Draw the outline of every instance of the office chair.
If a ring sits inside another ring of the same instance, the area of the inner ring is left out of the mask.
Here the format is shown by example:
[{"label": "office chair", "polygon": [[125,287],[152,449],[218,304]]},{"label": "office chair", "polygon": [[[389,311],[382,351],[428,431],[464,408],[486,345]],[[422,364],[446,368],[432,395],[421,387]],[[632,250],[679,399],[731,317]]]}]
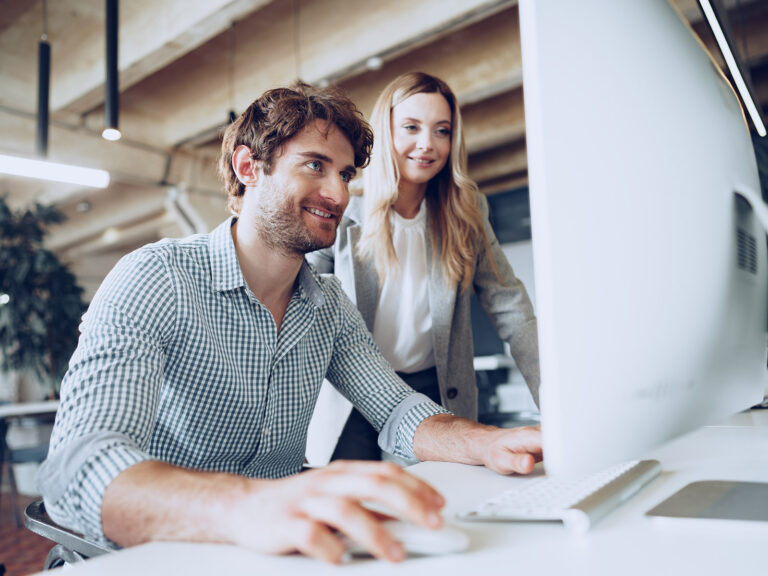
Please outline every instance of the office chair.
[{"label": "office chair", "polygon": [[82,562],[90,558],[111,552],[110,549],[86,539],[81,535],[55,523],[47,514],[42,498],[29,504],[25,510],[25,525],[27,529],[56,543],[47,555],[43,570],[48,570],[62,566]]}]

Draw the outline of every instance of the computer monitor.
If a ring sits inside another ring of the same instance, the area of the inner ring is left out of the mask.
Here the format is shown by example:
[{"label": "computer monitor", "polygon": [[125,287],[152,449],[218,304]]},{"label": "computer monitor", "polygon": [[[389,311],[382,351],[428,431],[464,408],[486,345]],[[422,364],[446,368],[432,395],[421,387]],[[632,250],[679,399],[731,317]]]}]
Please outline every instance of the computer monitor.
[{"label": "computer monitor", "polygon": [[753,208],[738,192],[760,202],[758,174],[748,127],[733,90],[712,63],[692,31],[665,0],[519,0],[534,263],[542,383],[540,394],[545,467],[548,474],[580,473],[638,457],[671,438],[760,402],[766,387],[766,240]]}]

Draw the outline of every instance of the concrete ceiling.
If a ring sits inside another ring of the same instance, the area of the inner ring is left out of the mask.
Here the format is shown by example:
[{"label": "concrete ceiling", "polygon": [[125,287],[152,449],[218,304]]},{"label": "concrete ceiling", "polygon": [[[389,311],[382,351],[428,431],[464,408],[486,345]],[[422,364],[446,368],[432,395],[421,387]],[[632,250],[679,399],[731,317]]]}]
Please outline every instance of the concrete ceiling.
[{"label": "concrete ceiling", "polygon": [[[102,140],[104,89],[104,0],[58,0],[47,3],[47,31],[52,53],[49,159],[110,170],[112,183],[106,191],[0,177],[0,189],[16,207],[35,201],[56,202],[70,219],[52,230],[47,244],[71,262],[89,296],[119,256],[144,243],[213,226],[226,217],[224,197],[214,173],[219,141],[230,110],[242,111],[263,90],[301,78],[307,82],[340,84],[367,115],[377,94],[390,79],[404,71],[421,70],[441,76],[453,87],[463,106],[471,174],[488,194],[527,183],[519,26],[516,0],[133,0],[120,3],[120,142]],[[33,156],[35,148],[37,81],[37,47],[43,25],[41,0],[0,0],[0,153]],[[768,0],[734,0],[727,2],[732,27],[764,114],[768,116]],[[721,61],[695,0],[673,0],[717,59]],[[375,57],[381,60],[380,69],[370,69],[369,60]]]}]

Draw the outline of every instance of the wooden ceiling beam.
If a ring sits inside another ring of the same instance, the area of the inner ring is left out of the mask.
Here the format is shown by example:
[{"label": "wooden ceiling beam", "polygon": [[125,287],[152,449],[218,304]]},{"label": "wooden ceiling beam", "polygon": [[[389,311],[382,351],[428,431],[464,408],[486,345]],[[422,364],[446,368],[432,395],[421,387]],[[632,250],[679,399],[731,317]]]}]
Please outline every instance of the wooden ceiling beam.
[{"label": "wooden ceiling beam", "polygon": [[509,143],[477,156],[470,156],[468,168],[470,177],[477,182],[482,190],[486,182],[492,182],[510,176],[516,176],[527,171],[527,150],[523,141],[514,143]]},{"label": "wooden ceiling beam", "polygon": [[83,243],[101,237],[106,233],[109,241],[110,228],[121,228],[159,215],[165,212],[166,188],[120,185],[112,187],[109,191],[91,199],[92,209],[86,214],[76,214],[73,208],[63,212],[70,217],[64,222],[51,228],[50,233],[46,238],[46,247],[55,251],[65,251]]},{"label": "wooden ceiling beam", "polygon": [[[121,3],[119,43],[120,90],[125,91],[228,29],[232,23],[267,4],[272,0],[165,0],[158,2],[151,0],[133,0]],[[104,34],[102,26],[91,29],[90,33],[74,46],[74,51],[67,55],[69,63],[65,74],[54,75],[51,92],[51,110],[64,110],[69,113],[82,114],[102,105],[104,100]],[[68,30],[76,34],[77,30]]]},{"label": "wooden ceiling beam", "polygon": [[[83,129],[53,124],[50,129],[49,160],[59,162],[107,170],[113,183],[154,186],[163,185],[186,184],[190,190],[207,193],[219,193],[221,189],[216,173],[216,156],[208,152],[198,153],[185,149],[157,149],[123,139],[115,142],[107,142],[96,133]],[[27,115],[10,113],[0,108],[0,151],[13,155],[33,157],[36,127],[34,118]],[[37,187],[29,185],[24,188],[30,196],[27,200],[55,201],[60,204],[66,204],[101,192],[70,186]]]},{"label": "wooden ceiling beam", "polygon": [[517,6],[512,6],[487,19],[442,37],[407,54],[384,64],[380,71],[368,71],[353,78],[345,79],[340,85],[366,115],[370,114],[378,94],[395,77],[408,71],[422,71],[438,76],[449,84],[462,105],[468,105],[520,87],[522,83],[522,63],[519,30],[519,19]]},{"label": "wooden ceiling beam", "polygon": [[[299,77],[315,84],[357,69],[371,57],[382,55],[390,58],[390,52],[421,45],[464,28],[481,16],[506,10],[516,2],[508,0],[427,0],[416,3],[406,0],[391,0],[387,3],[363,2],[356,0],[325,0],[321,2],[298,2],[299,12],[294,15],[292,2],[274,2],[239,22],[235,30],[236,48],[233,58],[230,41],[224,34],[205,44],[205,49],[192,52],[168,65],[161,75],[154,75],[123,93],[121,104],[121,131],[132,138],[167,146],[181,142],[196,134],[204,134],[225,124],[230,108],[242,110],[268,88],[289,84]],[[101,112],[96,110],[86,125],[101,123]],[[483,64],[489,72],[498,59]],[[233,80],[228,63],[233,59],[235,72]],[[516,35],[515,29],[507,28],[507,34]]]},{"label": "wooden ceiling beam", "polygon": [[525,136],[525,122],[522,89],[518,89],[513,91],[504,93],[479,103],[462,107],[462,115],[465,126],[465,142],[469,154],[475,154],[511,143],[523,140]]}]

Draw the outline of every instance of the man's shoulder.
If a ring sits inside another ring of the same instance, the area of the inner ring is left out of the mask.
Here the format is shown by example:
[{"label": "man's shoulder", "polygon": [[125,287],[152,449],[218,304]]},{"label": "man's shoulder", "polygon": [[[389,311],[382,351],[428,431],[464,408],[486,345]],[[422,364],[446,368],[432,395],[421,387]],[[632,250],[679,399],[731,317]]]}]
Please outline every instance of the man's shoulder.
[{"label": "man's shoulder", "polygon": [[334,274],[318,272],[316,266],[307,260],[307,264],[311,272],[312,277],[326,297],[338,299],[338,294],[343,292],[339,279]]},{"label": "man's shoulder", "polygon": [[321,308],[328,313],[332,313],[340,308],[343,308],[349,300],[348,296],[343,290],[340,279],[335,274],[330,274],[320,273],[310,264],[313,276],[323,294],[324,302]]},{"label": "man's shoulder", "polygon": [[[152,278],[152,283],[162,282],[172,282],[181,275],[205,276],[208,265],[208,234],[198,234],[185,238],[166,238],[140,247],[122,257],[112,270],[108,277],[122,286],[145,282]],[[200,274],[194,272],[200,268]]]},{"label": "man's shoulder", "polygon": [[181,238],[164,238],[155,242],[147,244],[133,251],[126,256],[138,260],[156,259],[168,263],[183,255],[192,255],[198,252],[203,253],[207,253],[209,249],[209,240],[210,234],[203,233]]}]

